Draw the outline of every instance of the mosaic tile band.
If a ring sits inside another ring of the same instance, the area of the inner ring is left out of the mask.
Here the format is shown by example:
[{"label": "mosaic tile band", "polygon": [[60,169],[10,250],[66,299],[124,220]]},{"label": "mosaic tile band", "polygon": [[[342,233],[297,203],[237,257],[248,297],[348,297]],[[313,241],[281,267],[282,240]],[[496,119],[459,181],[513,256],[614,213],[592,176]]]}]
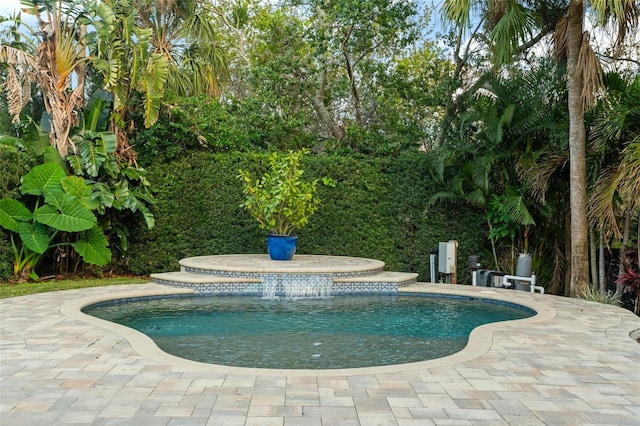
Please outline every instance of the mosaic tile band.
[{"label": "mosaic tile band", "polygon": [[[154,281],[160,284],[181,288],[186,288],[193,289],[195,294],[202,295],[233,296],[250,296],[263,297],[265,284],[261,283],[243,283],[239,282],[229,283],[200,283],[196,284],[156,279]],[[347,282],[345,283],[332,283],[330,291],[332,295],[367,294],[398,294],[398,284],[395,282]],[[284,284],[280,283],[276,286],[275,296],[280,297],[286,297]],[[306,286],[308,283],[297,283]],[[286,280],[290,283],[294,282],[291,280]]]}]

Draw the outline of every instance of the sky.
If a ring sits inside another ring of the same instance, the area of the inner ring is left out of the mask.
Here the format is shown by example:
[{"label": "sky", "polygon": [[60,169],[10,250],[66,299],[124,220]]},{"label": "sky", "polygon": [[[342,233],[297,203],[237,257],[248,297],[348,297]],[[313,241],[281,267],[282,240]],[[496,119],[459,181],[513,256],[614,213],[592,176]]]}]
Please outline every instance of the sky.
[{"label": "sky", "polygon": [[19,10],[20,8],[20,0],[1,0],[0,3],[0,13],[4,14],[11,13],[12,13]]},{"label": "sky", "polygon": [[[6,16],[9,14],[17,12],[20,10],[20,0],[0,0],[0,14]],[[592,40],[601,46],[608,46],[611,42],[611,35],[614,30],[604,31],[600,30],[594,32],[592,35]],[[435,5],[436,11],[432,17],[437,19],[439,15],[438,15],[437,11],[442,3],[443,0],[422,0],[426,4]],[[638,45],[640,45],[640,32],[635,34],[638,41]],[[442,24],[438,21],[434,23],[437,27]]]}]

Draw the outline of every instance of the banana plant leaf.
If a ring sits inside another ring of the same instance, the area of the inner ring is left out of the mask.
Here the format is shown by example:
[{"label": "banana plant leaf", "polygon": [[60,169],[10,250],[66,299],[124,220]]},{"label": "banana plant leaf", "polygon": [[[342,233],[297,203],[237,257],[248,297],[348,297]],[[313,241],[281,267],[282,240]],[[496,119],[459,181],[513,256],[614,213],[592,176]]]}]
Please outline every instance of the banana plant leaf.
[{"label": "banana plant leaf", "polygon": [[147,207],[147,206],[142,203],[138,203],[138,208],[139,210],[142,214],[148,229],[152,229],[155,225],[155,220],[154,216]]}]

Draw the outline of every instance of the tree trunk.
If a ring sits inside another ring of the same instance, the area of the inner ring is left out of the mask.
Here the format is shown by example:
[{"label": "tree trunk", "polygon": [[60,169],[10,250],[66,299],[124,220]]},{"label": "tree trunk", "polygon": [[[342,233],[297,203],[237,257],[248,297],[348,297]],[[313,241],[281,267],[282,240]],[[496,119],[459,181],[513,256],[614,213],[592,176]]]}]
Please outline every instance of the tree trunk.
[{"label": "tree trunk", "polygon": [[564,296],[569,296],[571,279],[572,267],[570,259],[571,259],[572,248],[571,245],[571,234],[568,230],[570,229],[571,223],[571,216],[569,211],[565,211],[565,228],[567,232],[565,232],[565,248],[564,252],[565,262],[565,275],[563,285],[563,292]]},{"label": "tree trunk", "polygon": [[593,290],[597,288],[598,279],[597,244],[595,234],[593,227],[589,226],[589,235],[590,257],[591,283],[591,289]]},{"label": "tree trunk", "polygon": [[[619,262],[618,277],[625,273],[626,251],[629,243],[631,222],[631,211],[628,206],[625,210],[625,220],[624,227],[622,244],[619,253]],[[620,298],[624,289],[622,284],[616,284],[616,295]]]},{"label": "tree trunk", "polygon": [[494,237],[491,237],[492,232],[491,232],[493,227],[491,221],[487,219],[487,222],[489,230],[490,239],[495,267],[496,271],[500,271],[500,268],[498,262],[496,249]]},{"label": "tree trunk", "polygon": [[351,35],[353,27],[351,28],[344,39],[341,44],[342,53],[345,61],[345,69],[346,69],[350,84],[350,90],[354,105],[356,124],[361,128],[363,128],[363,123],[361,111],[361,104],[357,86],[354,68],[347,46],[347,42]]},{"label": "tree trunk", "polygon": [[587,207],[586,184],[586,159],[585,148],[586,134],[584,122],[584,104],[581,96],[584,84],[581,72],[578,68],[578,62],[579,54],[583,40],[582,31],[584,12],[583,0],[571,0],[569,5],[567,35],[567,67],[568,89],[569,134],[570,170],[570,199],[571,221],[571,273],[570,296],[583,292],[588,288],[589,280]]},{"label": "tree trunk", "polygon": [[344,135],[344,131],[336,122],[324,101],[327,76],[326,61],[325,54],[318,58],[320,62],[320,70],[315,88],[309,91],[307,94],[308,99],[316,112],[320,121],[326,128],[329,132],[330,136],[338,140],[340,140]]},{"label": "tree trunk", "polygon": [[599,276],[598,274],[599,290],[601,295],[605,295],[607,292],[607,286],[605,274],[605,262],[604,239],[604,233],[602,229],[599,232]]},{"label": "tree trunk", "polygon": [[332,137],[339,140],[344,136],[344,132],[335,122],[333,117],[328,109],[324,103],[319,96],[309,95],[309,99],[312,105],[316,111],[320,120],[329,131]]}]

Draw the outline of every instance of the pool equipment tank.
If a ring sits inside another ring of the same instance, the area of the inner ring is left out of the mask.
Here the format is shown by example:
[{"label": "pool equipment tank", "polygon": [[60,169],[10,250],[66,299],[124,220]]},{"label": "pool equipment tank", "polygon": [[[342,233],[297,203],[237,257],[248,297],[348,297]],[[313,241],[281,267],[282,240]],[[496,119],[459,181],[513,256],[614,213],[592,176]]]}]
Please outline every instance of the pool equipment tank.
[{"label": "pool equipment tank", "polygon": [[[515,275],[521,277],[530,277],[532,274],[532,258],[531,254],[527,253],[521,253],[518,258],[516,267],[516,271]],[[530,283],[526,281],[519,280],[515,280],[515,288],[518,290],[529,291]]]},{"label": "pool equipment tank", "polygon": [[502,278],[504,286],[511,286],[511,281],[513,281],[513,286],[516,290],[527,291],[533,293],[537,291],[544,295],[544,286],[536,286],[536,277],[534,273],[532,273],[532,259],[530,254],[523,254],[525,253],[519,255],[519,256],[516,268],[516,275],[504,275]]},{"label": "pool equipment tank", "polygon": [[439,266],[438,271],[445,275],[446,282],[456,284],[457,282],[457,270],[456,266],[457,260],[457,250],[458,242],[454,240],[451,240],[447,242],[439,242],[438,262]]}]

